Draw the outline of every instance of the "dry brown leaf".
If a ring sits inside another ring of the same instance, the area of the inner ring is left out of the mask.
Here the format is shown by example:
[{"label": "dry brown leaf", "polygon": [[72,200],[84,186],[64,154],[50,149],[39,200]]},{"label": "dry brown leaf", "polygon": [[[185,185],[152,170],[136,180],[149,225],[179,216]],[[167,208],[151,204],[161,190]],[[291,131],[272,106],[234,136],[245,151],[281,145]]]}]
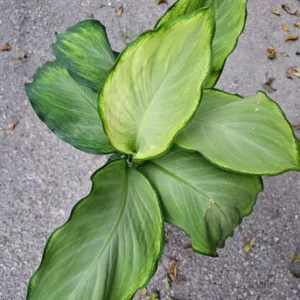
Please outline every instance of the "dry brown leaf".
[{"label": "dry brown leaf", "polygon": [[167,293],[170,291],[172,282],[170,277],[168,274],[165,279],[165,289]]},{"label": "dry brown leaf", "polygon": [[270,78],[267,71],[267,73],[265,74],[266,80],[266,82],[264,83],[268,84],[272,84],[273,82],[274,80],[275,82],[275,78],[271,76]]},{"label": "dry brown leaf", "polygon": [[282,29],[287,32],[291,30],[290,29],[288,25],[282,25]]},{"label": "dry brown leaf", "polygon": [[298,67],[292,67],[293,73],[293,75],[299,78],[300,78],[300,66],[296,66]]},{"label": "dry brown leaf", "polygon": [[286,77],[290,79],[293,79],[293,70],[290,68],[286,73]]},{"label": "dry brown leaf", "polygon": [[267,49],[267,57],[270,59],[275,59],[276,57],[277,52],[275,47],[273,46],[269,46]]},{"label": "dry brown leaf", "polygon": [[289,54],[286,52],[282,52],[279,54],[283,57],[289,57]]},{"label": "dry brown leaf", "polygon": [[278,90],[274,88],[273,89],[272,84],[275,80],[275,78],[273,77],[269,77],[268,75],[268,71],[265,76],[266,76],[266,82],[262,85],[264,89],[265,90],[270,93],[273,93],[274,92]]},{"label": "dry brown leaf", "polygon": [[256,237],[254,237],[244,245],[243,249],[244,253],[249,254],[249,253],[255,244],[256,240]]},{"label": "dry brown leaf", "polygon": [[7,132],[10,133],[12,133],[16,126],[17,126],[17,122],[12,122],[14,123],[10,123],[8,126]]},{"label": "dry brown leaf", "polygon": [[293,128],[296,130],[300,130],[300,123],[296,124],[293,124]]},{"label": "dry brown leaf", "polygon": [[299,28],[300,28],[300,21],[298,21],[294,23],[295,26]]},{"label": "dry brown leaf", "polygon": [[296,35],[290,35],[286,37],[285,42],[289,41],[293,41],[298,40],[298,36]]},{"label": "dry brown leaf", "polygon": [[291,10],[289,6],[286,4],[282,4],[282,6],[283,10],[287,12],[288,13],[290,13],[290,9]]},{"label": "dry brown leaf", "polygon": [[125,7],[121,6],[117,8],[117,16],[119,16],[119,17],[123,14],[124,8]]},{"label": "dry brown leaf", "polygon": [[175,280],[177,279],[178,275],[178,261],[174,260],[176,259],[172,259],[169,261],[168,268],[168,273],[171,277],[171,274]]},{"label": "dry brown leaf", "polygon": [[167,0],[156,0],[156,2],[157,4],[168,3]]},{"label": "dry brown leaf", "polygon": [[296,10],[292,12],[289,13],[292,15],[296,15],[294,16],[300,17],[300,10]]},{"label": "dry brown leaf", "polygon": [[286,74],[287,78],[292,79],[293,79],[294,76],[300,78],[300,66],[297,66],[289,68]]},{"label": "dry brown leaf", "polygon": [[192,252],[193,250],[192,244],[189,244],[185,246],[184,249],[184,250],[188,252]]},{"label": "dry brown leaf", "polygon": [[9,43],[6,43],[0,46],[0,51],[10,51],[11,49],[11,47]]},{"label": "dry brown leaf", "polygon": [[272,6],[271,12],[276,15],[280,16],[281,14],[279,10],[277,8],[273,7]]}]

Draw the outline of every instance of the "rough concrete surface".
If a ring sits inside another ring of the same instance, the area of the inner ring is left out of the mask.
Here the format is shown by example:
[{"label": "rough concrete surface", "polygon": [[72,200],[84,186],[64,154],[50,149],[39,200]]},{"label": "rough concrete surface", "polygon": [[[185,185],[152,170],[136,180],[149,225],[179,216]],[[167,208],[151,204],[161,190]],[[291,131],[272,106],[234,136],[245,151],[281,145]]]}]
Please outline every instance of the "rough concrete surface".
[{"label": "rough concrete surface", "polygon": [[[54,32],[64,32],[67,27],[87,17],[87,13],[92,13],[107,26],[109,37],[114,49],[121,50],[124,46],[122,40],[124,35],[134,38],[144,30],[152,27],[157,19],[168,8],[167,4],[158,5],[153,0],[0,0],[0,43],[9,42],[12,46],[12,52],[0,52],[0,199],[0,300],[25,300],[27,280],[38,266],[47,237],[57,227],[65,222],[73,205],[90,191],[91,183],[88,177],[105,162],[105,158],[84,154],[58,139],[36,117],[24,93],[23,84],[31,80],[36,68],[53,57],[50,45],[54,40]],[[289,300],[300,299],[300,280],[291,276],[288,267],[295,251],[300,248],[300,174],[291,172],[279,177],[265,179],[265,190],[259,199],[252,216],[246,218],[233,237],[228,240],[224,250],[219,251],[220,257],[215,259],[198,255],[183,249],[190,241],[178,230],[168,225],[169,240],[157,274],[149,286],[149,291],[161,290],[162,299],[166,299],[165,288],[166,267],[170,258],[179,259],[179,278],[173,284],[169,295],[182,300],[232,300],[236,299]],[[289,66],[300,65],[300,57],[294,54],[300,50],[300,41],[284,43],[284,37],[289,34],[281,30],[281,25],[286,24],[292,28],[292,33],[300,34],[300,30],[293,26],[296,17],[284,13],[279,17],[269,13],[272,6],[280,8],[281,0],[251,0],[248,5],[249,15],[245,33],[241,38],[235,53],[230,57],[218,86],[230,92],[251,95],[261,88],[266,72],[275,77],[274,87],[278,89],[271,96],[280,104],[292,123],[300,123],[300,79],[289,80],[284,75]],[[291,57],[279,57],[272,62],[266,58],[266,48],[272,44],[280,51],[287,51]],[[242,250],[244,243],[254,236],[258,239],[249,255],[245,255]],[[293,9],[300,8],[299,0],[284,0]],[[17,120],[18,124],[12,134],[7,133],[8,124]],[[124,5],[124,14],[120,17],[116,16],[115,10],[120,4]],[[28,53],[27,59],[18,59],[18,48]]]}]

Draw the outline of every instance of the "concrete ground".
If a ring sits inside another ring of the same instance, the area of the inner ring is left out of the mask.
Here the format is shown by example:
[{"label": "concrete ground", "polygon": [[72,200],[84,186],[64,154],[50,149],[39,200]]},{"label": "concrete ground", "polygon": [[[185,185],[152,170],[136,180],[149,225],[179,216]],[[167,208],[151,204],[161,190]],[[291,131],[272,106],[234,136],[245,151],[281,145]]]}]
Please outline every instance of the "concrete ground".
[{"label": "concrete ground", "polygon": [[[0,52],[0,203],[0,300],[19,300],[25,298],[28,279],[39,264],[44,246],[49,234],[66,220],[73,205],[89,192],[91,185],[89,176],[104,163],[105,158],[88,155],[80,152],[56,138],[36,117],[24,93],[23,84],[30,81],[37,67],[53,58],[50,45],[54,40],[54,32],[64,32],[67,27],[86,17],[88,13],[92,13],[107,26],[109,36],[114,49],[121,50],[124,46],[124,37],[134,38],[144,30],[152,27],[157,19],[168,8],[167,4],[158,5],[153,0],[0,0],[0,45],[8,41],[12,46],[12,52]],[[233,237],[227,241],[225,249],[220,251],[220,257],[216,259],[201,256],[183,249],[190,241],[178,230],[168,225],[169,239],[163,259],[157,274],[149,286],[149,291],[161,291],[161,299],[166,299],[165,286],[166,268],[170,258],[179,259],[179,278],[172,285],[169,295],[182,300],[233,300],[237,299],[292,300],[300,299],[300,279],[293,278],[288,269],[294,254],[300,247],[300,174],[292,172],[279,177],[265,179],[265,191],[260,197],[252,216],[246,218]],[[300,50],[300,41],[284,43],[284,38],[289,34],[280,29],[283,24],[289,25],[294,33],[300,34],[300,30],[292,25],[297,18],[284,12],[280,17],[269,13],[272,6],[281,7],[281,0],[251,0],[249,4],[249,15],[245,33],[241,38],[235,53],[230,58],[218,86],[232,92],[248,95],[254,94],[264,82],[266,73],[276,78],[273,86],[278,90],[271,95],[282,107],[292,123],[300,123],[300,79],[288,80],[284,74],[290,66],[300,66],[300,57],[294,54]],[[273,44],[279,52],[286,51],[291,57],[279,57],[273,61],[266,59],[266,48]],[[255,236],[258,240],[248,256],[242,250],[244,243]],[[299,0],[284,0],[293,9],[300,8]],[[10,122],[19,122],[12,134],[6,133]],[[115,9],[124,3],[124,15],[116,17]],[[27,59],[19,59],[21,51],[27,51]]]}]

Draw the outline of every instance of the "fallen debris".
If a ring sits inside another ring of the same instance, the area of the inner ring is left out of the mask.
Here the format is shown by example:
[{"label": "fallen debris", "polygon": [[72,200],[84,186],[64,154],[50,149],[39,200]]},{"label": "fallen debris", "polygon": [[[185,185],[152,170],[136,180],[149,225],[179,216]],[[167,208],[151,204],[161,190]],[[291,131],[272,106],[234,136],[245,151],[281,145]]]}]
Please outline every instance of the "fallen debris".
[{"label": "fallen debris", "polygon": [[295,253],[291,263],[289,267],[289,271],[291,272],[294,277],[299,278],[300,278],[300,253]]},{"label": "fallen debris", "polygon": [[282,9],[288,13],[290,13],[290,9],[291,10],[289,6],[286,4],[282,4],[281,7],[282,5]]},{"label": "fallen debris", "polygon": [[285,42],[290,41],[294,41],[298,40],[298,36],[296,35],[290,35],[286,37]]},{"label": "fallen debris", "polygon": [[300,123],[296,124],[293,124],[293,128],[296,130],[300,130]]},{"label": "fallen debris", "polygon": [[19,46],[17,46],[16,51],[16,58],[21,60],[22,59],[26,59],[27,57],[27,52],[22,50],[21,50]]},{"label": "fallen debris", "polygon": [[249,254],[251,250],[255,244],[256,240],[256,237],[254,237],[246,243],[243,248],[243,250],[245,254]]},{"label": "fallen debris", "polygon": [[156,0],[157,5],[158,4],[167,3],[169,2],[166,0]]},{"label": "fallen debris", "polygon": [[169,275],[167,275],[165,279],[165,288],[166,292],[169,292],[171,288],[172,282],[172,281]]},{"label": "fallen debris", "polygon": [[267,49],[267,57],[270,59],[275,59],[277,54],[276,48],[273,46],[269,46]]},{"label": "fallen debris", "polygon": [[156,0],[156,2],[157,4],[168,3],[167,0]]},{"label": "fallen debris", "polygon": [[287,25],[282,25],[282,29],[287,32],[290,31],[290,27]]},{"label": "fallen debris", "polygon": [[122,6],[121,6],[117,8],[117,16],[121,17],[120,16],[122,15],[124,11],[124,7]]},{"label": "fallen debris", "polygon": [[147,295],[147,290],[148,289],[144,288],[139,291],[139,295],[142,296],[142,297]]},{"label": "fallen debris", "polygon": [[9,43],[6,43],[0,46],[0,51],[10,51],[11,49],[11,47]]},{"label": "fallen debris", "polygon": [[270,93],[272,93],[276,91],[277,91],[277,89],[272,87],[272,85],[275,80],[275,78],[273,77],[269,77],[268,75],[268,71],[266,74],[266,82],[262,85],[263,89]]},{"label": "fallen debris", "polygon": [[286,73],[286,77],[290,79],[293,79],[293,73],[291,69],[289,69]]},{"label": "fallen debris", "polygon": [[287,78],[292,79],[295,77],[300,78],[300,66],[297,66],[289,68],[286,74]]},{"label": "fallen debris", "polygon": [[193,252],[193,249],[192,244],[189,244],[185,246],[184,249],[185,251],[189,252]]},{"label": "fallen debris", "polygon": [[87,18],[93,19],[94,18],[94,14],[90,12],[88,13],[87,14]]},{"label": "fallen debris", "polygon": [[282,52],[279,54],[283,57],[289,57],[289,54],[286,52]]},{"label": "fallen debris", "polygon": [[12,133],[16,126],[17,126],[18,122],[12,122],[14,123],[10,123],[8,126],[7,132],[10,133]]},{"label": "fallen debris", "polygon": [[292,12],[290,12],[290,14],[295,16],[300,17],[300,10],[299,9]]},{"label": "fallen debris", "polygon": [[282,14],[280,12],[277,8],[273,7],[272,7],[271,12],[276,15],[279,16]]},{"label": "fallen debris", "polygon": [[178,261],[174,259],[172,259],[169,261],[168,268],[168,274],[174,278],[176,280],[178,276]]},{"label": "fallen debris", "polygon": [[154,292],[156,293],[151,293],[150,296],[149,300],[160,300],[160,296],[158,292]]}]

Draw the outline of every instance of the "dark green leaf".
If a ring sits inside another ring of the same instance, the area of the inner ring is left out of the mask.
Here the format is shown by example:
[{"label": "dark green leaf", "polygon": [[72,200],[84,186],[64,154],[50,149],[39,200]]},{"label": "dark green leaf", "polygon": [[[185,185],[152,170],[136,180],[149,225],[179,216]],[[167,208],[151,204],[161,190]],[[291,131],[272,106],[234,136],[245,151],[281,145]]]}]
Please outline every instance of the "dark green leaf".
[{"label": "dark green leaf", "polygon": [[98,92],[108,75],[116,60],[116,55],[111,48],[106,33],[105,28],[98,20],[88,19],[78,23],[74,26],[67,29],[66,33],[62,35],[57,35],[57,40],[55,44],[53,44],[54,53],[61,65],[67,69],[75,80],[81,85],[87,86],[97,92]]},{"label": "dark green leaf", "polygon": [[35,111],[42,121],[59,137],[68,143],[83,151],[94,154],[103,154],[115,152],[115,150],[109,143],[108,138],[103,131],[102,123],[97,111],[97,95],[93,91],[86,87],[79,86],[69,74],[67,70],[62,67],[56,61],[47,63],[37,71],[32,84],[26,84],[25,88],[28,96]]}]

